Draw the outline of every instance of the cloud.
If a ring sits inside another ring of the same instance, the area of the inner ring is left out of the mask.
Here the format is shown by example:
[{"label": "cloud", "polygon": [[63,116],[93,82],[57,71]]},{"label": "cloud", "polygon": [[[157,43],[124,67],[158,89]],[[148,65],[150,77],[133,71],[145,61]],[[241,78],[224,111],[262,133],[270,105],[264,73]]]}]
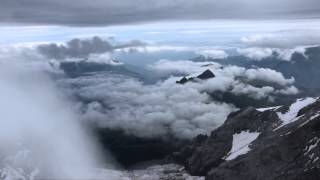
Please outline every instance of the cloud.
[{"label": "cloud", "polygon": [[286,79],[283,75],[283,74],[274,70],[265,68],[259,68],[257,69],[250,69],[246,70],[245,75],[249,80],[259,80],[274,83],[278,84],[282,86],[293,84],[295,81],[294,77],[289,78],[291,79]]},{"label": "cloud", "polygon": [[195,74],[201,72],[204,68],[201,66],[205,66],[209,64],[211,65],[209,66],[214,66],[218,68],[222,66],[221,65],[217,63],[211,62],[210,63],[206,62],[197,62],[181,60],[179,61],[172,61],[164,59],[162,59],[152,64],[147,66],[148,69],[152,71],[161,75],[180,74],[190,75]]},{"label": "cloud", "polygon": [[0,132],[0,145],[1,149],[0,156],[0,171],[3,177],[9,177],[15,179],[45,179],[49,178],[60,179],[95,179],[89,173],[90,169],[102,166],[101,157],[95,141],[89,134],[80,124],[77,116],[64,96],[59,93],[56,87],[45,73],[36,66],[12,63],[9,60],[5,63],[0,61],[0,86],[1,90],[0,97],[2,100],[0,103],[0,109],[1,119],[0,124],[2,128]]},{"label": "cloud", "polygon": [[249,47],[251,48],[239,48],[237,49],[237,53],[246,57],[248,57],[248,60],[255,60],[259,61],[267,59],[265,58],[273,57],[276,59],[281,60],[290,61],[294,53],[299,53],[304,55],[304,51],[305,52],[307,47],[297,47],[289,49],[271,48],[253,47]]},{"label": "cloud", "polygon": [[[199,134],[207,134],[222,124],[226,118],[228,114],[236,109],[232,104],[228,104],[212,100],[208,94],[215,92],[227,92],[237,95],[242,95],[255,99],[268,98],[271,100],[279,95],[289,95],[298,93],[298,90],[293,86],[294,78],[286,79],[281,73],[268,69],[255,68],[249,69],[236,66],[225,66],[218,63],[210,62],[179,61],[161,60],[147,67],[154,73],[163,75],[167,79],[157,83],[147,85],[133,78],[108,72],[101,72],[69,79],[64,76],[56,76],[58,83],[64,92],[78,98],[76,107],[82,115],[82,119],[95,122],[100,126],[115,129],[120,129],[130,134],[142,137],[173,137],[183,139],[189,139]],[[0,57],[4,63],[10,59],[12,63],[19,63],[23,66],[35,66],[41,71],[51,68],[50,73],[62,73],[54,63],[59,61],[50,60],[31,48],[28,49],[19,47],[19,48],[2,49],[3,53]],[[187,83],[183,85],[175,83],[183,76],[190,76],[195,77],[209,68],[217,77],[205,81],[201,81],[197,83]],[[109,59],[108,53],[95,54],[88,54],[88,61],[97,61]],[[255,86],[256,81],[264,83]],[[176,77],[171,75],[179,75]]]},{"label": "cloud", "polygon": [[[141,137],[173,137],[181,139],[189,139],[194,137],[199,134],[207,134],[222,124],[226,118],[228,114],[236,109],[232,104],[228,104],[212,100],[208,94],[214,92],[229,92],[235,95],[242,95],[256,99],[268,98],[271,102],[278,95],[289,95],[298,93],[298,91],[292,84],[295,79],[285,79],[281,73],[268,69],[247,69],[235,66],[223,66],[217,63],[207,63],[187,61],[176,61],[162,60],[148,67],[154,72],[171,74],[184,73],[189,76],[196,76],[208,69],[215,73],[216,77],[208,80],[195,83],[192,82],[181,85],[175,82],[182,77],[170,77],[155,84],[147,85],[133,78],[121,75],[117,75],[112,73],[102,73],[70,79],[63,79],[59,82],[65,87],[78,87],[71,93],[81,99],[85,99],[85,103],[79,103],[78,106],[82,114],[84,120],[96,123],[99,127],[103,127],[122,130],[129,134]],[[266,82],[265,86],[255,86],[252,82],[256,80]]]},{"label": "cloud", "polygon": [[320,44],[320,36],[318,30],[313,29],[313,27],[310,27],[307,29],[286,30],[270,33],[259,34],[255,34],[248,36],[242,37],[240,41],[247,48],[238,48],[237,51],[240,55],[243,55],[251,59],[256,60],[262,60],[269,57],[273,56],[280,60],[287,60],[287,61],[291,60],[292,55],[296,52],[304,55],[306,48],[316,46]]},{"label": "cloud", "polygon": [[124,48],[115,50],[116,52],[125,53],[130,53],[134,52],[143,53],[155,53],[168,51],[175,52],[183,52],[194,51],[194,48],[184,46],[180,46],[162,45],[157,45],[159,46],[153,45],[148,45],[146,44],[145,46],[141,46]]},{"label": "cloud", "polygon": [[320,39],[319,31],[314,30],[313,31],[311,26],[309,30],[286,30],[278,32],[262,34],[256,34],[249,36],[243,37],[241,38],[241,42],[248,46],[254,47],[269,48],[291,49],[292,49],[298,46],[310,46],[319,45]]},{"label": "cloud", "polygon": [[78,87],[75,93],[79,96],[92,102],[88,104],[82,104],[79,108],[82,110],[84,119],[95,122],[101,127],[106,127],[114,129],[121,129],[128,133],[141,137],[159,137],[164,138],[169,137],[173,137],[181,139],[189,139],[194,137],[199,134],[207,134],[222,124],[229,113],[236,109],[232,106],[225,103],[213,102],[206,93],[201,93],[192,87],[184,87],[176,84],[176,78],[171,78],[165,81],[152,85],[144,85],[140,82],[132,78],[116,75],[108,74],[97,75],[63,80],[63,84],[76,85]]},{"label": "cloud", "polygon": [[261,60],[268,57],[272,56],[274,51],[270,48],[247,48],[243,49],[237,49],[237,53],[240,53],[238,54],[243,55],[253,60]]},{"label": "cloud", "polygon": [[162,20],[185,20],[208,19],[235,19],[233,18],[244,19],[271,18],[275,19],[282,18],[310,18],[319,17],[319,0],[307,0],[303,1],[297,0],[284,0],[280,1],[274,0],[261,0],[257,1],[245,0],[227,0],[223,1],[213,0],[203,0],[199,1],[189,0],[164,0],[160,1],[152,0],[136,0],[138,1],[124,0],[117,1],[111,0],[95,0],[91,1],[81,0],[70,0],[68,4],[61,0],[31,0],[21,4],[20,0],[2,0],[0,4],[0,21],[4,23],[51,24],[83,26],[97,26],[119,24],[157,21]]},{"label": "cloud", "polygon": [[49,44],[39,45],[37,48],[39,52],[48,58],[53,59],[62,59],[73,58],[88,59],[89,56],[93,54],[102,54],[112,52],[116,50],[121,50],[121,49],[137,47],[145,46],[145,43],[141,42],[142,41],[134,40],[129,42],[123,43],[117,43],[117,44],[104,40],[99,37],[96,36],[90,39],[73,39],[69,41],[64,45],[64,44],[59,45],[54,43]]},{"label": "cloud", "polygon": [[[290,94],[297,94],[298,90],[294,87],[295,86],[291,87],[295,80],[293,77],[286,79],[281,73],[271,69],[263,68],[246,69],[246,68],[235,66],[223,66],[217,63],[184,61],[174,61],[162,60],[149,66],[149,68],[158,73],[179,74],[183,74],[187,76],[195,77],[207,69],[210,69],[217,77],[210,79],[203,83],[187,83],[186,86],[190,86],[197,89],[201,92],[213,92],[218,91],[227,92],[231,92],[235,94],[241,94],[248,95],[256,99],[260,99],[269,96],[275,96],[281,94],[289,95]],[[265,86],[259,87],[255,86],[256,81],[262,82]],[[296,89],[294,91],[293,87]]]},{"label": "cloud", "polygon": [[205,58],[218,59],[224,59],[228,57],[228,55],[225,51],[221,50],[218,50],[211,49],[207,50],[203,50],[198,52],[198,54],[199,54],[205,57]]}]

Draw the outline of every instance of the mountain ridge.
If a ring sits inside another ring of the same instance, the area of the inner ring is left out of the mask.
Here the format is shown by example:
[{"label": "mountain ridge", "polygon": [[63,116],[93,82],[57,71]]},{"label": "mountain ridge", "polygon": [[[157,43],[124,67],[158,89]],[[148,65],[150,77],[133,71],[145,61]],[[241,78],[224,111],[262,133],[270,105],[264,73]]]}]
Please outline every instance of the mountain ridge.
[{"label": "mountain ridge", "polygon": [[[320,179],[320,163],[319,159],[320,151],[318,144],[320,141],[320,102],[319,98],[307,98],[300,99],[291,105],[261,109],[256,109],[252,107],[245,108],[230,114],[224,124],[220,127],[212,132],[210,136],[201,135],[194,139],[192,143],[185,147],[180,151],[173,154],[171,158],[177,162],[184,165],[190,174],[195,175],[206,176],[206,180],[233,180],[231,179],[248,180],[295,179]],[[232,151],[237,145],[247,141],[237,151]]]}]

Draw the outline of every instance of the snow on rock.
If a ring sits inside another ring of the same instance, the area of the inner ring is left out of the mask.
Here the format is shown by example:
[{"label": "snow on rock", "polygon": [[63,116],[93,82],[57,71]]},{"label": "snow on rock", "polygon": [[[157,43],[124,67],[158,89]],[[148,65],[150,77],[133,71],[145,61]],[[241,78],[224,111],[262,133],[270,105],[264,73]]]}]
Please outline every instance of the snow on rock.
[{"label": "snow on rock", "polygon": [[[132,170],[128,171],[124,170],[108,169],[89,169],[85,170],[87,175],[89,176],[91,180],[174,180],[204,180],[204,177],[192,176],[188,174],[182,166],[175,164],[167,164],[165,165],[157,165],[151,166],[145,169],[137,170]],[[24,170],[20,168],[16,169],[8,166],[4,168],[0,169],[0,180],[33,180],[37,179],[38,170],[35,171],[28,175]]]},{"label": "snow on rock", "polygon": [[[311,121],[319,117],[320,115],[320,114],[316,114],[312,116],[307,120],[301,124],[299,125],[299,129],[300,128],[307,124]],[[318,111],[318,113],[319,113],[319,112]]]},{"label": "snow on rock", "polygon": [[168,164],[166,165],[157,165],[146,168],[148,169],[130,171],[128,172],[127,173],[128,180],[172,180],[170,179],[179,180],[203,180],[206,178],[202,177],[192,176],[186,173],[185,169],[182,166],[174,164]]},{"label": "snow on rock", "polygon": [[282,125],[279,127],[277,129],[295,121],[298,120],[297,115],[300,110],[305,107],[315,102],[316,102],[317,99],[315,98],[307,97],[309,98],[299,99],[294,103],[290,106],[288,111],[284,113],[278,112],[277,114],[281,120],[282,121]]},{"label": "snow on rock", "polygon": [[181,166],[176,164],[167,164],[165,165],[157,165],[151,166],[145,169],[138,170],[124,171],[117,170],[99,169],[93,172],[96,176],[96,180],[103,180],[108,177],[108,180],[174,180],[203,180],[206,178],[202,177],[192,176],[186,173],[185,169]]},{"label": "snow on rock", "polygon": [[282,106],[274,106],[276,107],[271,107],[261,108],[255,109],[261,112],[263,112],[269,110],[274,110],[279,108]]},{"label": "snow on rock", "polygon": [[304,156],[308,157],[309,160],[307,161],[306,165],[315,163],[315,162],[319,160],[319,158],[315,153],[314,149],[318,147],[320,140],[318,137],[315,137],[308,141],[309,146],[308,144],[304,149]]},{"label": "snow on rock", "polygon": [[311,144],[304,149],[305,151],[304,155],[306,155],[310,153],[313,149],[317,147],[320,141],[320,139],[316,137],[312,139],[308,142],[310,142],[313,144]]},{"label": "snow on rock", "polygon": [[255,132],[243,131],[242,132],[238,134],[234,134],[233,137],[232,148],[225,159],[226,160],[232,160],[236,158],[240,155],[246,154],[247,153],[251,150],[249,147],[249,146],[252,142],[256,140],[260,133],[259,132]]}]

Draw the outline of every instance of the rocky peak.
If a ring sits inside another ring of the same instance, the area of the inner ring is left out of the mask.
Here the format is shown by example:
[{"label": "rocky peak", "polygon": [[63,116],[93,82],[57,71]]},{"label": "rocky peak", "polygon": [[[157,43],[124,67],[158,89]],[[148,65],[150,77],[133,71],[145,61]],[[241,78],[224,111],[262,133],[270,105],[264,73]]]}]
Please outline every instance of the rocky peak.
[{"label": "rocky peak", "polygon": [[184,77],[178,81],[175,82],[178,84],[184,84],[191,81],[192,82],[197,82],[197,80],[205,80],[210,79],[215,77],[214,73],[212,73],[209,69],[205,71],[196,77],[192,77],[188,78]]},{"label": "rocky peak", "polygon": [[208,69],[201,74],[196,77],[202,80],[211,79],[209,78],[214,78],[215,77],[214,73],[213,73]]}]

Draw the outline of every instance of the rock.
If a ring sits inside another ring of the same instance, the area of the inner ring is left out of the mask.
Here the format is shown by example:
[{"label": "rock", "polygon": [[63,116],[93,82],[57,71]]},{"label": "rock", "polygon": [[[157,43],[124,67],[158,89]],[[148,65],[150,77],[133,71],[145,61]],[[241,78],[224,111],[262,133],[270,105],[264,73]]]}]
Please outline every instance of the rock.
[{"label": "rock", "polygon": [[175,82],[178,84],[184,84],[188,82],[197,82],[197,80],[205,80],[210,79],[215,77],[215,75],[209,70],[207,70],[205,71],[196,77],[192,77],[188,78],[184,77],[178,81]]},{"label": "rock", "polygon": [[179,140],[172,138],[169,140],[158,138],[143,138],[129,135],[122,131],[118,130],[113,130],[106,128],[98,128],[94,130],[94,131],[98,141],[101,143],[103,150],[104,148],[107,152],[110,151],[115,158],[122,166],[127,168],[138,165],[142,162],[157,160],[164,161],[163,159],[167,156],[171,154],[181,148],[181,147],[187,143],[183,140]]},{"label": "rock", "polygon": [[211,79],[209,78],[214,78],[215,77],[214,73],[212,73],[209,69],[203,72],[203,73],[196,77],[202,80]]},{"label": "rock", "polygon": [[178,84],[184,84],[188,82],[188,79],[185,77],[184,77],[180,80],[175,82]]},{"label": "rock", "polygon": [[[205,176],[209,180],[274,180],[291,179],[295,180],[314,179],[320,179],[320,101],[318,100],[310,105],[300,106],[294,111],[300,111],[291,119],[286,124],[279,114],[292,113],[292,107],[286,106],[271,108],[263,110],[257,110],[251,107],[240,110],[231,114],[223,125],[211,133],[209,137],[199,142],[197,139],[180,151],[171,156],[174,159],[179,159],[178,163],[182,163],[191,174]],[[236,151],[232,151],[237,143],[242,145]],[[230,158],[231,154],[236,154],[235,158]],[[248,140],[247,144],[240,144]],[[248,142],[249,137],[253,139]],[[253,138],[253,134],[258,135]],[[235,140],[240,137],[240,140]]]}]

